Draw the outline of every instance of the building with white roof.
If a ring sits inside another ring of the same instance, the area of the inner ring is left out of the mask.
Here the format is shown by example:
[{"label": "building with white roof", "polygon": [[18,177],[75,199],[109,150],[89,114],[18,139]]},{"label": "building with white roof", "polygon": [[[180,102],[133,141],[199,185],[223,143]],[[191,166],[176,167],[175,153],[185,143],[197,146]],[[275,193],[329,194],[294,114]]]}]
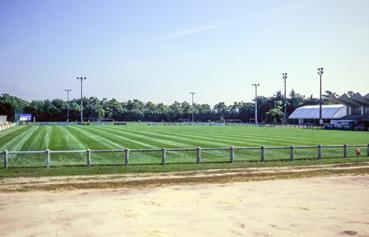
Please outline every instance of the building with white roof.
[{"label": "building with white roof", "polygon": [[[294,120],[298,120],[299,125],[300,124],[305,124],[303,123],[307,121],[310,122],[315,122],[319,121],[319,117],[320,113],[319,105],[307,105],[309,106],[305,106],[297,108],[289,117],[289,119]],[[336,119],[340,119],[346,116],[347,114],[347,109],[345,105],[340,104],[336,104],[334,105],[322,105],[322,117],[325,122],[329,122],[332,120]]]}]

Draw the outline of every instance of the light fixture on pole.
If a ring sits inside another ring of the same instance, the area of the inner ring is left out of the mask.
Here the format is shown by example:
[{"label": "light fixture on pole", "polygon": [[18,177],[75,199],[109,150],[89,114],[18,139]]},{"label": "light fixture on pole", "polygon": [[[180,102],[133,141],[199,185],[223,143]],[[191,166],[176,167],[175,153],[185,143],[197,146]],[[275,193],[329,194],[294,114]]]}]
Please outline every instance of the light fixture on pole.
[{"label": "light fixture on pole", "polygon": [[258,113],[257,109],[258,111],[257,100],[258,96],[257,95],[257,88],[261,85],[259,84],[255,84],[257,83],[251,85],[255,87],[255,125],[258,125],[258,119],[257,115],[258,117]]},{"label": "light fixture on pole", "polygon": [[322,76],[324,72],[323,73],[323,68],[318,68],[318,74],[320,78],[320,93],[319,110],[319,125],[323,126],[322,110],[322,103],[323,105],[322,96]]},{"label": "light fixture on pole", "polygon": [[86,80],[86,77],[76,77],[78,78],[76,79],[81,81],[81,94],[80,109],[80,118],[82,124],[83,121],[83,100],[82,102],[83,96],[82,85],[84,80]]},{"label": "light fixture on pole", "polygon": [[287,77],[287,73],[283,73],[282,76],[282,77],[284,81],[284,116],[283,121],[285,125],[287,122],[287,98],[286,85]]},{"label": "light fixture on pole", "polygon": [[67,102],[66,100],[67,104],[67,123],[69,123],[69,93],[73,90],[69,89],[65,89],[65,91],[67,94]]},{"label": "light fixture on pole", "polygon": [[192,123],[194,123],[194,95],[197,93],[195,92],[190,92],[190,93],[192,97],[192,107],[191,105],[192,111]]}]

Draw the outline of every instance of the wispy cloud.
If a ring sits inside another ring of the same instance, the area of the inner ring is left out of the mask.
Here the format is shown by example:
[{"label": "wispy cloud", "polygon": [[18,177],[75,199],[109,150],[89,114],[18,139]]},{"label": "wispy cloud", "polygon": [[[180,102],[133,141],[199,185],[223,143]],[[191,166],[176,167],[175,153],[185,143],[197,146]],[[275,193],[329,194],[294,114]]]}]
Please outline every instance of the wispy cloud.
[{"label": "wispy cloud", "polygon": [[206,32],[218,29],[219,28],[234,25],[239,23],[243,23],[260,19],[270,17],[281,15],[291,12],[309,7],[315,3],[321,0],[308,0],[306,1],[302,1],[291,5],[278,7],[271,9],[252,19],[242,19],[225,23],[208,25],[204,26],[199,26],[183,29],[170,34],[159,37],[153,39],[153,41],[158,41],[169,40],[183,37],[188,36],[194,34]]},{"label": "wispy cloud", "polygon": [[277,7],[267,11],[261,14],[260,17],[264,18],[267,17],[277,16],[281,15],[298,10],[310,7],[311,6],[315,3],[319,2],[321,0],[307,0],[309,1],[304,1],[298,2],[295,4],[293,4],[286,6]]},{"label": "wispy cloud", "polygon": [[180,30],[170,34],[160,37],[153,39],[156,41],[168,40],[182,37],[193,34],[209,31],[214,30],[220,27],[225,26],[225,24],[214,24],[212,25],[202,26],[198,27],[194,27]]}]

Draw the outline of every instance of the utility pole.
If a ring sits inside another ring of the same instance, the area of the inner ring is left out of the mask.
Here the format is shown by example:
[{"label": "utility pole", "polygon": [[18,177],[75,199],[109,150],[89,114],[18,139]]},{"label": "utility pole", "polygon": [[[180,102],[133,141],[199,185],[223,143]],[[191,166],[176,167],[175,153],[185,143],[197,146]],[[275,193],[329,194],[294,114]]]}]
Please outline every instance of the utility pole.
[{"label": "utility pole", "polygon": [[65,89],[65,92],[67,92],[67,123],[69,123],[69,93],[73,90],[69,89]]},{"label": "utility pole", "polygon": [[80,109],[80,120],[82,124],[83,121],[83,100],[82,102],[83,97],[83,93],[82,89],[83,81],[86,80],[86,77],[76,77],[78,78],[76,79],[81,81],[81,94]]},{"label": "utility pole", "polygon": [[259,84],[253,84],[251,85],[255,87],[255,124],[257,127],[258,123],[258,119],[257,117],[258,113],[257,109],[258,111],[257,100],[258,96],[257,95],[257,88],[261,85]]},{"label": "utility pole", "polygon": [[321,126],[323,125],[322,110],[322,103],[323,105],[322,96],[322,76],[324,72],[323,73],[323,68],[318,68],[318,74],[320,78],[320,94],[319,111],[319,125]]},{"label": "utility pole", "polygon": [[287,96],[286,87],[287,77],[287,73],[283,73],[282,76],[282,77],[284,81],[284,117],[283,121],[284,119],[283,123],[286,124],[287,124]]},{"label": "utility pole", "polygon": [[193,92],[190,92],[190,93],[192,97],[192,123],[194,123],[194,95],[197,93]]}]

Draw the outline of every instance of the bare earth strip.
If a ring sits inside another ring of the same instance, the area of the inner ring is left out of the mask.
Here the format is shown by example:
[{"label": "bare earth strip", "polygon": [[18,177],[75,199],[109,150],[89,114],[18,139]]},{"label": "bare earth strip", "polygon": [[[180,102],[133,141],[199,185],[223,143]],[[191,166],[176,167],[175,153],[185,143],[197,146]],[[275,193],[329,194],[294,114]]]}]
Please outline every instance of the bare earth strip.
[{"label": "bare earth strip", "polygon": [[[0,197],[0,236],[223,236],[369,236],[369,164],[351,164],[318,166],[219,170],[157,174],[135,174],[61,177],[19,178],[2,179]],[[31,192],[13,192],[18,190]]]},{"label": "bare earth strip", "polygon": [[341,177],[328,177],[220,184],[212,184],[178,185],[159,188],[132,189],[128,188],[61,192],[37,192],[0,193],[0,233],[4,236],[223,236],[365,236],[369,236],[369,176],[343,176]]},{"label": "bare earth strip", "polygon": [[249,168],[229,169],[208,170],[160,173],[132,173],[124,174],[80,176],[41,177],[28,177],[8,178],[0,179],[0,192],[35,191],[54,191],[63,190],[86,189],[117,188],[139,188],[165,186],[182,184],[215,183],[244,182],[265,180],[278,179],[304,178],[309,177],[341,175],[369,175],[369,161],[362,163],[352,163],[342,164],[284,167]]}]

